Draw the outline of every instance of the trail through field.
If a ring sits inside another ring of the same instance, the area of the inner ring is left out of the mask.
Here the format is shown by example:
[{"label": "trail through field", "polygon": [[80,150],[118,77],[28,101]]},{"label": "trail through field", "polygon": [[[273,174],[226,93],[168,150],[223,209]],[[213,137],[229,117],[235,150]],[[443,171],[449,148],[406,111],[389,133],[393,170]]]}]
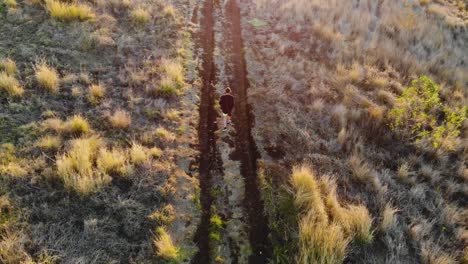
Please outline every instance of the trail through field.
[{"label": "trail through field", "polygon": [[[197,264],[216,263],[220,261],[227,263],[266,263],[270,255],[268,239],[269,230],[258,185],[257,168],[258,152],[251,134],[253,119],[247,99],[248,81],[241,32],[241,15],[236,0],[230,0],[222,7],[217,0],[205,0],[199,14],[193,17],[200,17],[197,41],[198,48],[201,52],[201,65],[200,69],[201,85],[199,113],[199,146],[200,154],[199,163],[200,197],[202,208],[202,218],[195,237],[199,250],[192,262]],[[235,109],[233,115],[234,126],[227,131],[218,131],[217,95],[225,88],[219,85],[217,91],[217,59],[226,61],[229,83],[235,98]],[[222,36],[223,44],[216,46],[216,33]],[[220,13],[225,15],[221,24],[216,24]],[[221,231],[220,225],[216,218],[221,218]],[[222,25],[217,32],[216,25]],[[222,52],[216,52],[218,47]],[[220,8],[225,8],[222,13]]]}]

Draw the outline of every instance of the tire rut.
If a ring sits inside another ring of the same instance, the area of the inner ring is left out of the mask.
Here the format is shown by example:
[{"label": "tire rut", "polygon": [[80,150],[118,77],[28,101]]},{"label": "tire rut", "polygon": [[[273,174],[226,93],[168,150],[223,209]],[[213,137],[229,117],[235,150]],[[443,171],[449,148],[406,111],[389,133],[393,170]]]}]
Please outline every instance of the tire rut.
[{"label": "tire rut", "polygon": [[241,12],[236,0],[229,0],[226,5],[226,18],[227,22],[225,36],[227,40],[227,44],[228,51],[227,60],[231,66],[229,84],[233,91],[235,98],[235,109],[233,121],[236,131],[235,147],[241,162],[241,173],[245,181],[245,198],[244,203],[248,218],[249,232],[249,238],[252,249],[252,254],[249,258],[249,263],[255,264],[266,263],[271,254],[271,249],[268,237],[269,231],[268,222],[264,212],[264,206],[260,193],[257,172],[257,160],[259,156],[256,145],[251,133],[254,120],[248,100],[248,96],[247,92],[249,87],[242,35],[241,22]]},{"label": "tire rut", "polygon": [[214,106],[215,102],[215,91],[214,84],[216,80],[216,70],[213,56],[215,45],[213,24],[214,26],[213,8],[213,0],[206,0],[203,4],[201,11],[203,15],[200,19],[200,26],[201,30],[198,34],[197,39],[197,46],[203,50],[200,74],[202,81],[199,111],[199,126],[198,131],[200,156],[199,161],[200,200],[202,208],[202,216],[200,224],[195,235],[195,242],[198,246],[199,250],[192,261],[193,264],[204,263],[210,263],[211,258],[209,232],[210,234],[210,220],[212,216],[211,207],[212,207],[214,198],[211,193],[213,175],[222,171],[222,165],[220,162],[219,154],[216,143],[217,119],[217,113]]}]

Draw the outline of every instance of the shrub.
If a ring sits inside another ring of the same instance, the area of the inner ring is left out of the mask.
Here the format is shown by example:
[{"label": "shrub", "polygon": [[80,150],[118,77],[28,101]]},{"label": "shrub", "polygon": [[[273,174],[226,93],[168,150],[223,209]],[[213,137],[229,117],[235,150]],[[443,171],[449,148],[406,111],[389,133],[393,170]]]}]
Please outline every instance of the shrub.
[{"label": "shrub", "polygon": [[19,96],[23,95],[24,91],[20,84],[16,78],[4,72],[0,72],[0,91],[5,91],[8,95],[13,96]]},{"label": "shrub", "polygon": [[131,124],[131,118],[129,113],[125,111],[121,110],[117,110],[109,119],[110,123],[111,123],[112,127],[121,129],[125,129],[129,127]]},{"label": "shrub", "polygon": [[179,256],[179,248],[176,247],[173,242],[172,239],[165,229],[161,227],[160,226],[157,230],[157,236],[154,240],[154,244],[157,249],[157,255],[165,259],[170,260],[176,260]]},{"label": "shrub", "polygon": [[398,98],[395,106],[390,112],[390,117],[392,120],[392,128],[396,130],[400,130],[415,137],[417,143],[423,140],[431,143],[432,147],[436,149],[441,148],[449,151],[453,150],[457,147],[454,141],[460,134],[460,129],[467,115],[467,107],[450,107],[442,103],[439,96],[439,86],[426,76],[421,76],[420,78],[413,81],[411,85],[405,89],[402,95]]},{"label": "shrub", "polygon": [[95,138],[87,138],[85,139],[76,139],[71,142],[68,152],[58,156],[56,160],[57,172],[59,176],[62,180],[66,188],[77,192],[82,195],[87,195],[95,192],[99,190],[104,186],[110,183],[111,179],[108,175],[101,173],[93,168],[98,150],[102,145],[101,139]]},{"label": "shrub", "polygon": [[145,162],[148,160],[148,156],[146,148],[139,144],[134,142],[130,150],[130,158],[132,163],[137,165]]},{"label": "shrub", "polygon": [[91,7],[87,6],[89,5],[75,3],[73,2],[68,3],[55,0],[45,0],[46,8],[52,17],[58,20],[65,22],[70,22],[76,20],[83,21],[93,19],[95,15]]},{"label": "shrub", "polygon": [[74,115],[73,117],[68,119],[64,125],[64,128],[66,132],[71,133],[77,135],[89,133],[91,131],[90,126],[87,120],[80,115]]},{"label": "shrub", "polygon": [[50,92],[54,93],[58,92],[59,88],[59,77],[57,71],[46,64],[46,63],[42,62],[38,64],[37,63],[35,70],[35,75],[37,82],[38,80],[39,85],[46,89]]},{"label": "shrub", "polygon": [[12,76],[16,74],[17,70],[16,63],[12,60],[8,58],[7,58],[0,61],[0,71],[2,71],[6,73],[7,74]]},{"label": "shrub", "polygon": [[151,19],[151,15],[150,14],[147,10],[140,7],[137,8],[131,11],[130,16],[133,22],[140,24],[144,24],[148,23]]}]

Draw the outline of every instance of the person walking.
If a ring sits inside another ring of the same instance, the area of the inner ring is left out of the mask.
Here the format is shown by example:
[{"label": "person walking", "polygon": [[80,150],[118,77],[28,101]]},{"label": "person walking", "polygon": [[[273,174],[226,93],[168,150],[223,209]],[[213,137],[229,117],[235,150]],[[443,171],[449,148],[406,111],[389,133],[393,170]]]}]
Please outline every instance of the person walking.
[{"label": "person walking", "polygon": [[219,103],[220,106],[223,113],[223,120],[224,130],[226,130],[227,129],[227,125],[231,123],[232,113],[234,106],[234,98],[231,93],[232,93],[231,89],[229,88],[230,87],[226,88],[225,92],[221,97]]}]

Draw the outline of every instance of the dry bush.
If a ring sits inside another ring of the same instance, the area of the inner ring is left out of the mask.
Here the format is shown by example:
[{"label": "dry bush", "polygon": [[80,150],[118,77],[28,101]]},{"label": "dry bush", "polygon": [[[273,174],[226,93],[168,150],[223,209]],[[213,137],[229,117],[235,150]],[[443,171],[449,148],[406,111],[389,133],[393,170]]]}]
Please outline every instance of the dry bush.
[{"label": "dry bush", "polygon": [[148,150],[143,146],[135,142],[133,142],[130,151],[130,159],[133,164],[138,165],[144,163],[148,160],[149,156],[148,155]]},{"label": "dry bush", "polygon": [[37,146],[45,150],[50,151],[55,151],[59,149],[62,143],[62,139],[58,136],[52,136],[48,135],[50,136],[45,136],[39,139],[37,143]]},{"label": "dry bush", "polygon": [[12,177],[23,177],[27,175],[29,173],[28,172],[24,166],[16,162],[10,162],[5,165],[0,165],[0,174],[6,175]]},{"label": "dry bush", "polygon": [[74,116],[68,119],[67,120],[63,125],[61,129],[62,131],[76,135],[86,134],[91,132],[91,130],[90,126],[88,122],[85,118],[80,115],[74,115]]},{"label": "dry bush", "polygon": [[131,124],[131,117],[129,113],[125,111],[121,110],[117,110],[112,116],[110,116],[109,120],[113,128],[124,129],[128,128]]},{"label": "dry bush", "polygon": [[130,16],[130,17],[132,20],[134,22],[138,24],[145,24],[151,21],[151,15],[148,10],[141,7],[139,7],[131,11]]},{"label": "dry bush", "polygon": [[9,58],[5,58],[7,59],[2,59],[0,62],[0,71],[2,71],[9,75],[13,76],[15,75],[17,71],[17,67],[15,62],[11,59]]},{"label": "dry bush", "polygon": [[45,4],[46,8],[52,17],[60,21],[69,22],[77,20],[82,21],[93,19],[95,16],[94,12],[90,6],[83,4],[71,2],[70,3],[66,2],[62,2],[57,0],[45,0]]},{"label": "dry bush", "polygon": [[111,179],[108,175],[101,173],[93,168],[98,151],[103,144],[99,138],[81,138],[79,139],[72,140],[69,148],[67,152],[57,156],[56,163],[58,176],[61,178],[66,188],[77,192],[82,195],[87,195],[98,191],[109,183],[110,183]]},{"label": "dry bush", "polygon": [[176,139],[176,135],[174,135],[174,134],[163,127],[159,127],[155,130],[155,134],[158,138],[160,140],[163,142],[170,143],[175,141]]},{"label": "dry bush", "polygon": [[382,213],[381,221],[380,226],[380,230],[385,233],[394,228],[396,220],[394,215],[397,210],[392,208],[390,204],[387,203]]},{"label": "dry bush", "polygon": [[127,157],[126,153],[123,150],[115,148],[113,150],[109,150],[105,148],[101,148],[97,157],[96,163],[98,170],[105,174],[116,173],[120,175],[128,175],[130,167],[128,166]]},{"label": "dry bush", "polygon": [[155,239],[153,240],[154,244],[157,249],[157,255],[165,259],[170,260],[177,260],[179,256],[179,248],[176,247],[173,242],[171,237],[167,231],[163,228],[161,227],[156,230],[157,234]]},{"label": "dry bush", "polygon": [[371,165],[368,164],[359,154],[355,152],[348,159],[348,163],[353,173],[353,174],[357,180],[363,183],[367,183],[372,180],[375,176],[375,172]]},{"label": "dry bush", "polygon": [[13,264],[34,263],[31,257],[27,252],[27,245],[30,240],[22,231],[17,231],[15,232],[11,231],[7,231],[0,236],[0,262],[3,263]]},{"label": "dry bush", "polygon": [[8,74],[4,72],[0,72],[0,91],[5,91],[8,95],[13,96],[19,96],[23,95],[24,91],[19,82],[15,77]]},{"label": "dry bush", "polygon": [[41,86],[46,89],[50,92],[55,93],[57,93],[59,89],[59,76],[56,70],[49,66],[44,62],[41,62],[35,65],[35,75],[36,79],[40,86]]},{"label": "dry bush", "polygon": [[90,85],[88,89],[89,91],[88,99],[92,104],[96,104],[103,98],[105,94],[105,87],[99,84],[92,84],[94,85]]},{"label": "dry bush", "polygon": [[346,256],[346,249],[350,241],[354,238],[365,243],[371,241],[372,237],[371,227],[372,223],[372,219],[366,207],[362,206],[350,205],[342,206],[338,200],[336,193],[336,184],[333,179],[326,177],[317,180],[312,171],[306,166],[294,167],[291,179],[292,191],[294,195],[294,204],[299,210],[299,255],[297,259],[298,263],[342,263]]}]

